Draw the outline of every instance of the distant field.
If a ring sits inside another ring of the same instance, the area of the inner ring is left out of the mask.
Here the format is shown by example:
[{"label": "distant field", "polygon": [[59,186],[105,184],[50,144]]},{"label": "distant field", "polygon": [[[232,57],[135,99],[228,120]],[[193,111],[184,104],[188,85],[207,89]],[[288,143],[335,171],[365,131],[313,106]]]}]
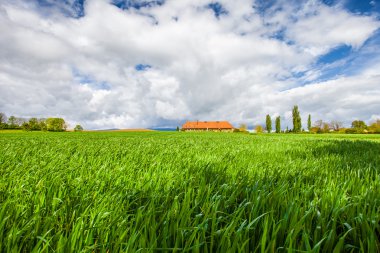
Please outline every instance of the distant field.
[{"label": "distant field", "polygon": [[122,129],[106,130],[88,130],[88,132],[148,132],[155,131],[150,129],[146,129],[140,128],[142,129]]},{"label": "distant field", "polygon": [[380,252],[380,135],[278,135],[274,134],[252,135],[225,133],[139,132],[89,132],[75,133],[9,132],[1,131],[0,136],[0,252],[187,252],[359,252]]}]

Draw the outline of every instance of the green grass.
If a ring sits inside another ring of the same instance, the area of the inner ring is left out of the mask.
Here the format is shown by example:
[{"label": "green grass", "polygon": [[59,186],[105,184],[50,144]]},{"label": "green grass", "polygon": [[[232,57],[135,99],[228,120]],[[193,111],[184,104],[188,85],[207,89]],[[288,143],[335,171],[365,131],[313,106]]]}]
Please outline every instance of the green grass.
[{"label": "green grass", "polygon": [[380,252],[380,135],[251,135],[223,133],[162,133],[158,132],[134,133],[0,133],[0,252],[227,252]]}]

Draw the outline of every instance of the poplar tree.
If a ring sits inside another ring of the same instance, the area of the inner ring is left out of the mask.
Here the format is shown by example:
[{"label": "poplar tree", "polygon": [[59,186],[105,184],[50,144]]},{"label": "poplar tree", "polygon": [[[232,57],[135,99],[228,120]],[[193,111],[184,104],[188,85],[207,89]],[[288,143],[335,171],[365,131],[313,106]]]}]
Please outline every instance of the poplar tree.
[{"label": "poplar tree", "polygon": [[280,133],[281,131],[281,120],[279,115],[278,117],[276,117],[275,121],[276,133]]},{"label": "poplar tree", "polygon": [[297,105],[296,104],[293,108],[292,112],[293,122],[293,132],[297,133],[300,132],[302,127],[300,113]]},{"label": "poplar tree", "polygon": [[268,115],[270,114],[266,115],[266,128],[268,133],[271,133],[272,129],[272,121],[270,115]]},{"label": "poplar tree", "polygon": [[311,116],[309,113],[308,117],[307,126],[309,133],[311,130]]}]

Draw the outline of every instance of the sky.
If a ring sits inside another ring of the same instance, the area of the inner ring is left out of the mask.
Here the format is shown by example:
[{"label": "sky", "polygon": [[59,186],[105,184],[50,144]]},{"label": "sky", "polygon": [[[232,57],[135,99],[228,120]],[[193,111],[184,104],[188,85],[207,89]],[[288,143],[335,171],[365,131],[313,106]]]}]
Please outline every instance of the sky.
[{"label": "sky", "polygon": [[72,128],[79,123],[86,129],[177,127],[188,120],[197,121],[228,120],[236,127],[244,123],[251,127],[265,123],[265,115],[281,116],[283,128],[292,127],[291,112],[293,106],[298,104],[304,129],[309,113],[313,122],[321,119],[327,122],[334,120],[349,126],[353,120],[359,119],[369,123],[380,118],[380,0],[277,0],[222,0],[218,1],[194,0],[0,0],[0,112],[21,117],[63,117]]}]

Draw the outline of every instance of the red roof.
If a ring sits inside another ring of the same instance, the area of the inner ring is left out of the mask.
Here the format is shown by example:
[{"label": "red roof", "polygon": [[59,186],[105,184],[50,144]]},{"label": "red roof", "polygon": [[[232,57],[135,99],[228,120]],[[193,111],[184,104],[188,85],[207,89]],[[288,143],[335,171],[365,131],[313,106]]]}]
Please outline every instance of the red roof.
[{"label": "red roof", "polygon": [[187,123],[183,124],[182,129],[231,129],[235,128],[228,122],[226,121],[197,121],[195,122],[185,122]]}]

